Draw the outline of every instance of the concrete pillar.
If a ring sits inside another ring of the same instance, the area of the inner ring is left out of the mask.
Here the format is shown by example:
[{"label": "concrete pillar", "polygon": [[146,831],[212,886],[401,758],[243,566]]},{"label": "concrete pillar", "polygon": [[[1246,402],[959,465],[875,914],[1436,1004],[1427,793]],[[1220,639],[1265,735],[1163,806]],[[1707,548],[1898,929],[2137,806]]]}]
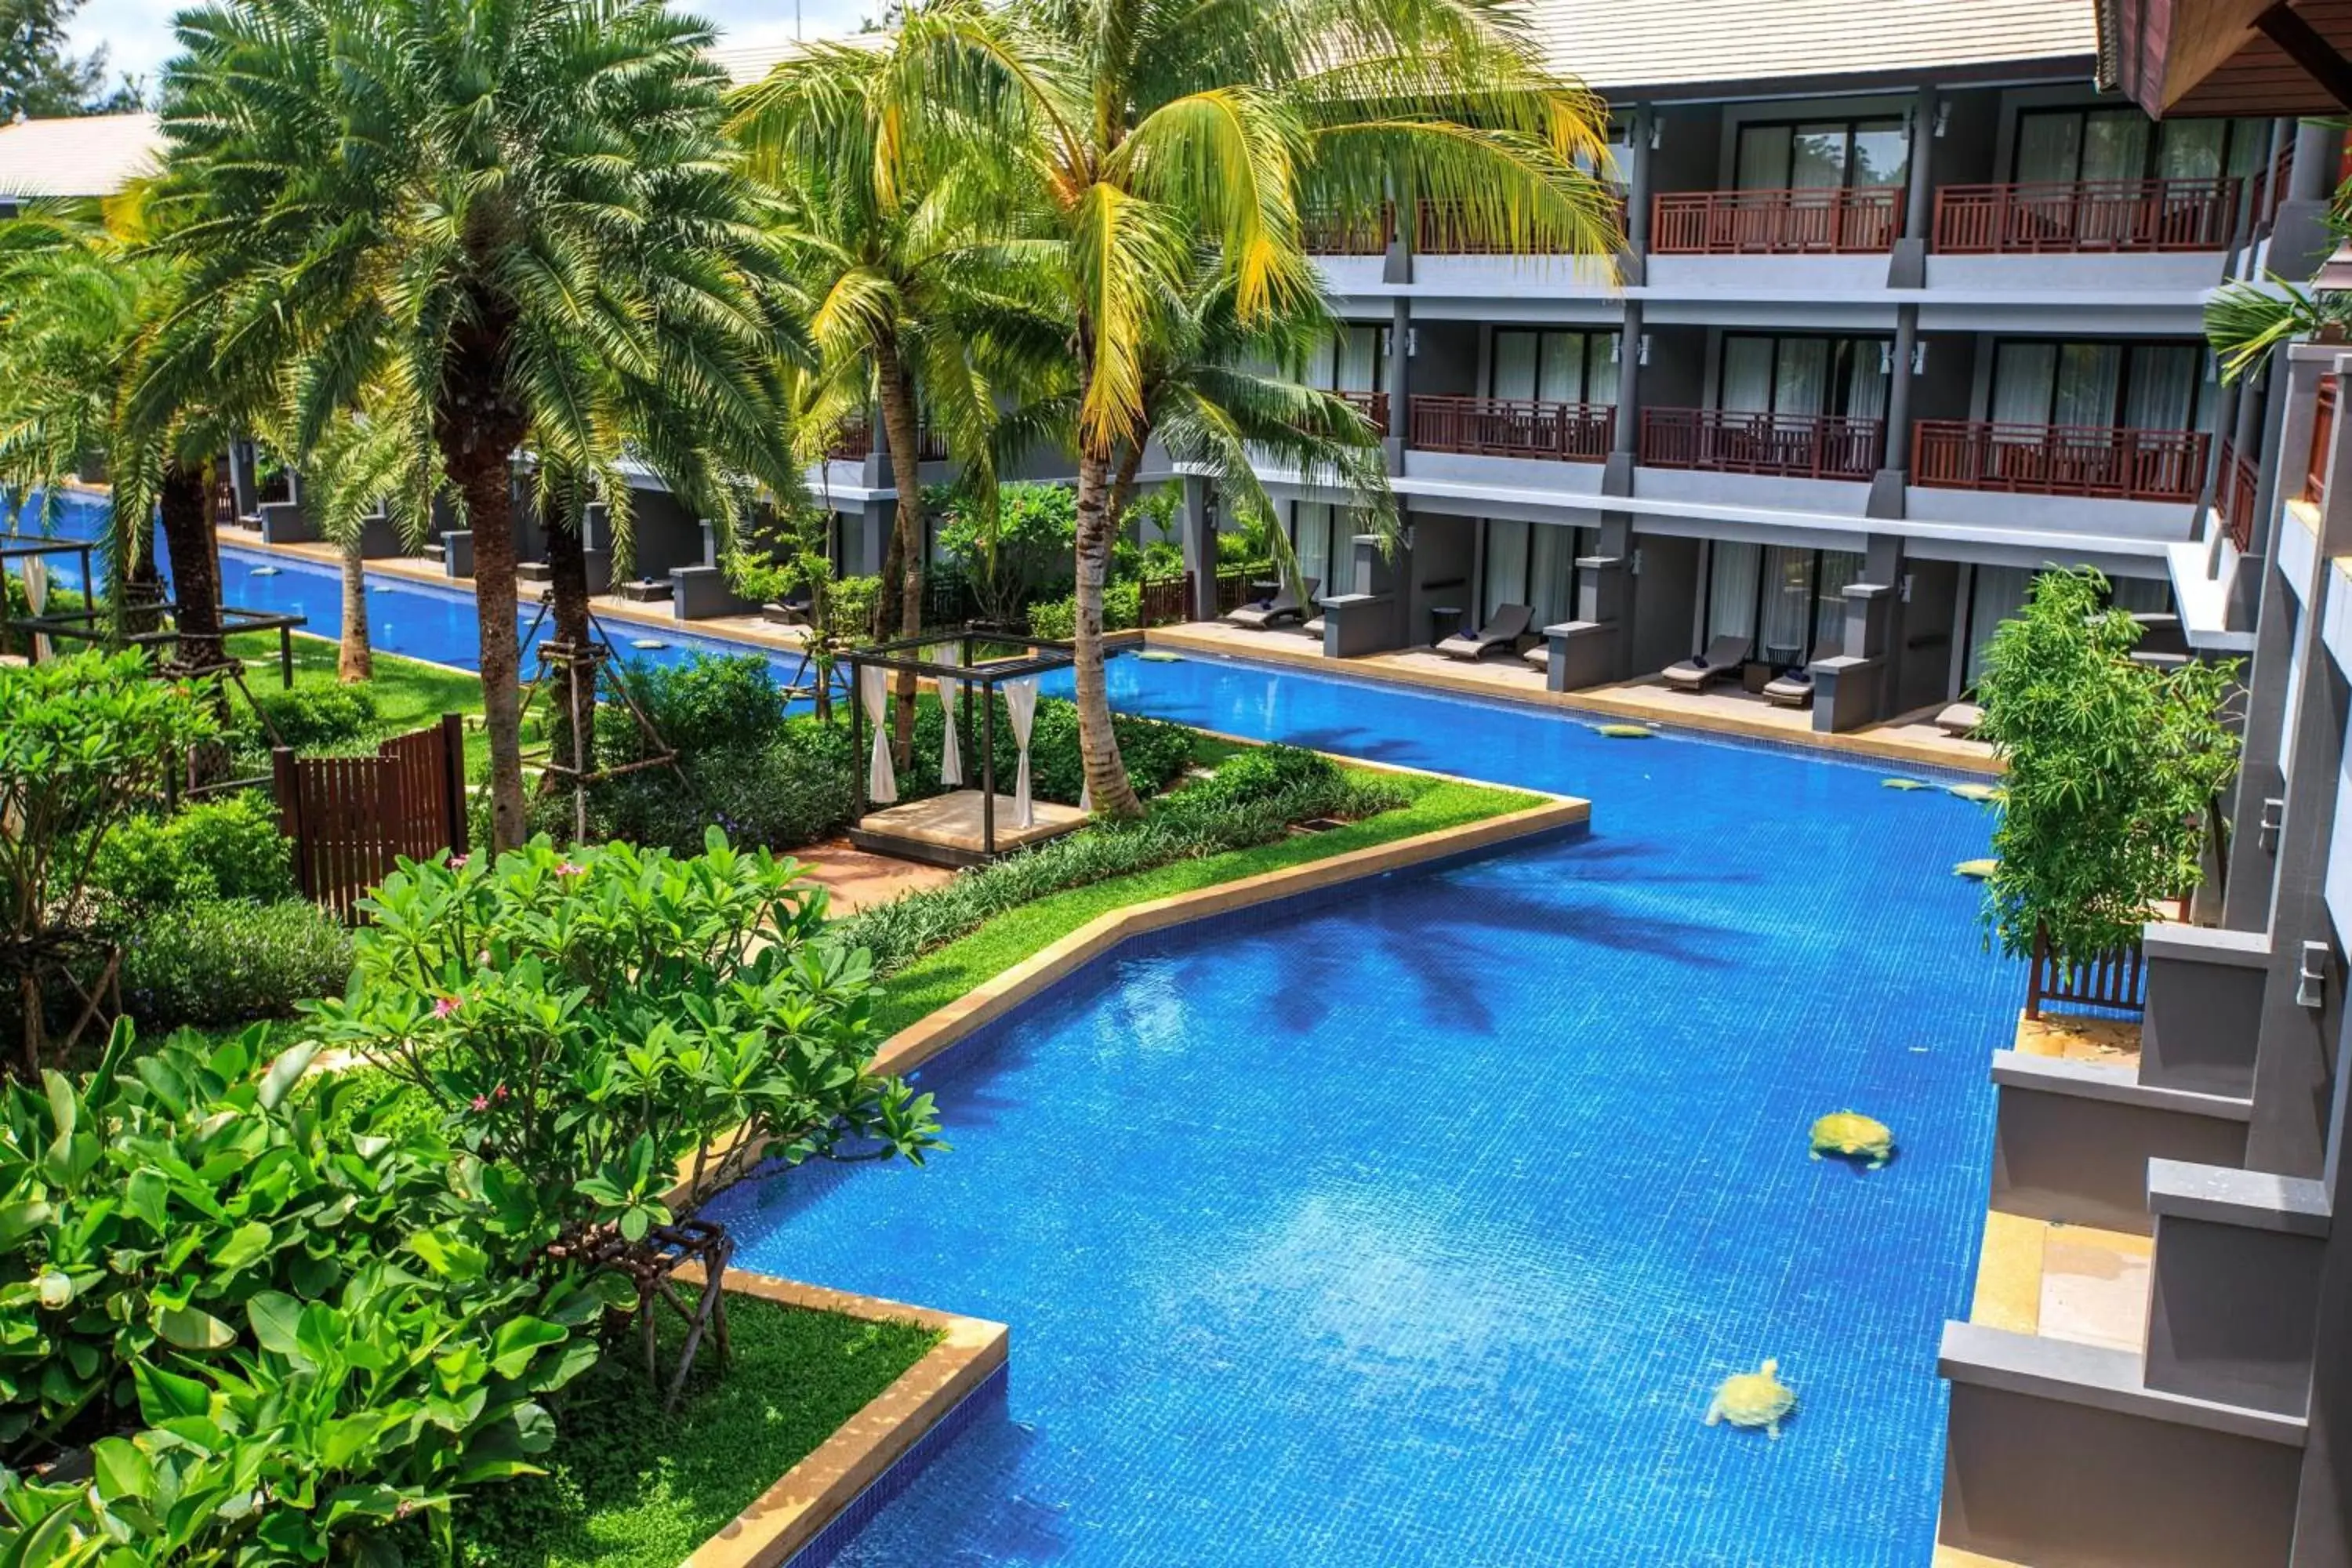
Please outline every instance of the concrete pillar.
[{"label": "concrete pillar", "polygon": [[1386,389],[1389,400],[1389,426],[1384,447],[1387,473],[1399,476],[1405,471],[1405,452],[1411,432],[1411,363],[1414,343],[1409,297],[1400,294],[1392,297]]},{"label": "concrete pillar", "polygon": [[1640,408],[1641,345],[1643,335],[1643,311],[1641,300],[1629,299],[1624,305],[1621,333],[1617,402],[1612,427],[1612,448],[1602,473],[1601,494],[1630,497],[1633,492],[1633,471],[1638,459]]},{"label": "concrete pillar", "polygon": [[1179,537],[1184,565],[1193,588],[1188,613],[1192,618],[1203,621],[1215,619],[1218,554],[1210,503],[1208,479],[1189,474],[1180,480],[1181,499],[1179,519]]},{"label": "concrete pillar", "polygon": [[2286,195],[2275,216],[2266,262],[2268,268],[2291,281],[2307,280],[2335,248],[2335,237],[2326,222],[2343,134],[2338,127],[2320,121],[2303,121],[2296,128],[2294,158]]},{"label": "concrete pillar", "polygon": [[1629,136],[1625,235],[1625,247],[1619,258],[1620,282],[1628,287],[1642,286],[1646,280],[1646,265],[1651,228],[1653,142],[1656,134],[1656,112],[1652,105],[1645,103],[1634,106]]},{"label": "concrete pillar", "polygon": [[1874,477],[1864,515],[1877,519],[1899,520],[1905,516],[1910,435],[1913,370],[1916,352],[1918,305],[1907,302],[1897,307],[1896,330],[1892,348],[1882,463]]},{"label": "concrete pillar", "polygon": [[236,513],[241,520],[257,515],[258,489],[256,449],[251,440],[240,438],[232,442],[230,448],[230,468]]},{"label": "concrete pillar", "polygon": [[1892,250],[1888,287],[1913,289],[1925,287],[1925,262],[1931,235],[1933,203],[1933,151],[1939,89],[1931,83],[1917,88],[1912,110],[1908,153],[1908,178],[1903,229]]}]

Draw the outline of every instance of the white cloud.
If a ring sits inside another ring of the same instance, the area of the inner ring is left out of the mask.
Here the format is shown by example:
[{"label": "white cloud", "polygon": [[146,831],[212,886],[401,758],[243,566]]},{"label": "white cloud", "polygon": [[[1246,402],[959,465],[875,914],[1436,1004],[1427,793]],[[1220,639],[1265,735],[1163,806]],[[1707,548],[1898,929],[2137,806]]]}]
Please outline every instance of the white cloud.
[{"label": "white cloud", "polygon": [[[89,0],[75,18],[70,33],[77,52],[106,47],[110,70],[145,77],[152,95],[162,65],[177,51],[171,23],[185,0]],[[792,0],[716,0],[685,8],[712,22],[725,42],[746,45],[773,45],[794,37],[796,22]],[[878,0],[800,0],[799,28],[809,38],[839,36],[856,31],[863,18],[878,11]]]}]

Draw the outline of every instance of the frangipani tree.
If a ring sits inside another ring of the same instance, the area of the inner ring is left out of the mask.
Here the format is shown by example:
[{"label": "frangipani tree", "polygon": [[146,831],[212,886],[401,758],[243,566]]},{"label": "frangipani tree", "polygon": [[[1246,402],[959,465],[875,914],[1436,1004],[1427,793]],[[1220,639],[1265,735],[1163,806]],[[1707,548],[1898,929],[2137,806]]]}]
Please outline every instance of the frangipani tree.
[{"label": "frangipani tree", "polygon": [[999,158],[1027,187],[1018,209],[1040,215],[1028,247],[1055,282],[1070,322],[1077,464],[1076,689],[1088,788],[1097,809],[1126,816],[1141,809],[1117,755],[1103,667],[1101,604],[1115,530],[1114,476],[1148,438],[1152,365],[1175,362],[1192,268],[1206,247],[1243,328],[1318,310],[1318,281],[1302,246],[1301,209],[1324,205],[1355,216],[1422,196],[1446,203],[1467,231],[1506,248],[1605,257],[1617,247],[1614,195],[1589,170],[1606,164],[1605,117],[1596,100],[1544,68],[1528,39],[1521,14],[1493,0],[1279,0],[1222,7],[1166,0],[1046,0],[994,9],[976,0],[941,0],[906,16],[881,97],[911,143],[936,127],[985,127],[972,155]]},{"label": "frangipani tree", "polygon": [[418,439],[473,540],[494,841],[520,843],[523,826],[513,466],[528,451],[544,474],[593,478],[626,551],[627,458],[648,464],[688,506],[731,527],[743,499],[735,479],[786,495],[796,488],[780,381],[784,360],[811,357],[780,259],[724,130],[724,83],[707,26],[650,0],[229,0],[183,13],[162,103],[169,166],[153,198],[169,250],[186,270],[186,303],[163,329],[139,399],[169,400],[178,386],[242,377],[257,363],[295,377],[292,441],[303,450],[387,374],[426,410]]}]

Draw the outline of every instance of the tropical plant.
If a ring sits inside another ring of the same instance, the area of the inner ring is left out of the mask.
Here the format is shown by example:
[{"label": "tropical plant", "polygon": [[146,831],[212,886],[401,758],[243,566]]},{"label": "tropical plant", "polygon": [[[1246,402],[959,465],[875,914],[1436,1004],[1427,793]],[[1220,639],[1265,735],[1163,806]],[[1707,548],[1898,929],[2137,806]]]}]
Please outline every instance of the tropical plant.
[{"label": "tropical plant", "polygon": [[1319,203],[1357,216],[1423,196],[1446,204],[1472,231],[1503,248],[1606,256],[1617,241],[1614,195],[1584,167],[1606,166],[1604,120],[1599,102],[1547,71],[1528,41],[1525,14],[1486,0],[1287,0],[1220,10],[1133,0],[992,8],[979,0],[942,0],[904,16],[875,95],[902,132],[881,153],[952,143],[962,156],[997,161],[1021,182],[1010,211],[1036,215],[1037,235],[1022,251],[1052,289],[1077,362],[1072,407],[1077,465],[1076,682],[1092,799],[1097,811],[1130,816],[1140,807],[1118,763],[1103,666],[1100,602],[1117,525],[1118,475],[1129,472],[1149,432],[1152,365],[1184,360],[1185,300],[1202,245],[1244,331],[1322,309],[1301,237],[1300,207]]},{"label": "tropical plant", "polygon": [[462,1144],[483,1163],[490,1244],[527,1257],[562,1238],[609,1227],[629,1241],[688,1215],[762,1157],[796,1163],[818,1156],[920,1159],[938,1143],[931,1098],[869,1071],[878,1039],[867,1017],[867,959],[825,939],[823,896],[799,885],[797,863],[736,850],[712,827],[702,855],[687,860],[620,844],[559,852],[543,837],[490,861],[404,863],[366,903],[350,997],[316,1005],[322,1037],[352,1049],[443,1107]]},{"label": "tropical plant", "polygon": [[2227,875],[2217,799],[2236,768],[2241,741],[2225,710],[2240,674],[2237,662],[2191,660],[2172,668],[2136,662],[2131,656],[2142,632],[2131,615],[2109,605],[2106,582],[2093,569],[2083,568],[2037,577],[2021,614],[1998,626],[1977,689],[1986,717],[1979,731],[2007,765],[1985,916],[1990,931],[2011,954],[2031,952],[2039,929],[2063,959],[2084,961],[2134,942],[2158,902],[2186,896],[2198,883],[2206,851]]},{"label": "tropical plant", "polygon": [[183,55],[166,71],[163,108],[168,171],[151,201],[167,247],[190,278],[184,305],[164,323],[131,401],[139,407],[262,365],[291,385],[291,447],[304,451],[373,386],[389,384],[421,410],[419,467],[434,474],[473,535],[493,841],[511,847],[523,825],[512,462],[526,448],[538,465],[543,513],[566,513],[591,483],[608,507],[618,556],[629,544],[626,455],[647,463],[688,506],[731,529],[743,501],[735,477],[783,495],[795,491],[781,369],[787,357],[813,355],[793,322],[788,281],[723,130],[723,80],[707,26],[646,0],[232,0],[182,16]]},{"label": "tropical plant", "polygon": [[941,518],[937,539],[941,554],[965,575],[986,619],[1001,624],[1013,624],[1033,602],[1050,590],[1068,585],[1076,535],[1075,494],[1067,485],[1018,481],[997,487],[992,509],[987,498],[967,489],[942,487],[933,501]]},{"label": "tropical plant", "polygon": [[1,958],[22,1008],[22,1061],[26,1071],[38,1074],[47,1050],[48,988],[60,976],[82,1001],[65,1044],[97,1017],[103,991],[85,992],[77,972],[100,957],[86,891],[91,870],[112,834],[160,795],[168,772],[194,744],[216,733],[212,710],[184,687],[155,680],[141,654],[89,652],[30,666],[0,666],[0,895],[5,901]]}]

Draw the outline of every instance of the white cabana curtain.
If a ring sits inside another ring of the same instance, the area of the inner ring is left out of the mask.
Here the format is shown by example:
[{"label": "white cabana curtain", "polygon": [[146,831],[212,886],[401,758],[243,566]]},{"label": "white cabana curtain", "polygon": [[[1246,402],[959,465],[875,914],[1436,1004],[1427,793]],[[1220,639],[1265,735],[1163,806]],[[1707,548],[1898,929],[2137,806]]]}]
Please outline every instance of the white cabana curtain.
[{"label": "white cabana curtain", "polygon": [[1030,740],[1037,697],[1037,681],[1033,678],[1008,682],[1001,689],[1005,699],[1015,738],[1018,756],[1013,814],[1015,825],[1024,828],[1034,826],[1030,754]]},{"label": "white cabana curtain", "polygon": [[[957,721],[958,700],[963,683],[957,678],[943,675],[934,678],[944,720],[940,778],[943,785],[961,786],[964,781],[961,759]],[[930,663],[946,664],[952,662],[953,647],[939,647],[927,650],[926,658]]]},{"label": "white cabana curtain", "polygon": [[873,734],[866,794],[872,802],[882,804],[893,803],[898,798],[887,731],[887,710],[888,671],[877,666],[867,665],[859,667],[860,695]]},{"label": "white cabana curtain", "polygon": [[[45,560],[38,556],[24,557],[23,573],[29,613],[37,617],[45,611],[47,586],[47,570]],[[46,661],[51,655],[50,638],[45,634],[36,634],[33,639],[33,655],[35,662]]]}]

